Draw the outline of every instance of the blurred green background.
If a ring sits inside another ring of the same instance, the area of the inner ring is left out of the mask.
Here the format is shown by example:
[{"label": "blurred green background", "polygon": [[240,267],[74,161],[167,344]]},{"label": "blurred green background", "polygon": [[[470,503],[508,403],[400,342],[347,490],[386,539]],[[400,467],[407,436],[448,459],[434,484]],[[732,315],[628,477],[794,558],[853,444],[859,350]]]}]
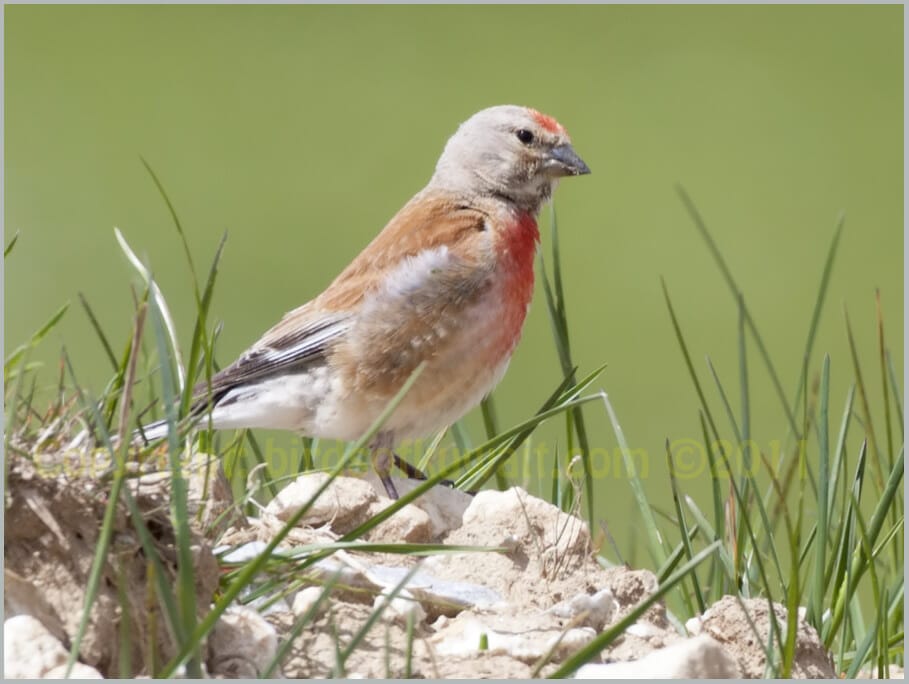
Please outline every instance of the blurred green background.
[{"label": "blurred green background", "polygon": [[[602,381],[633,448],[646,450],[646,484],[656,502],[668,492],[663,441],[700,437],[695,395],[674,338],[658,280],[665,277],[711,403],[724,415],[702,359],[710,355],[738,408],[737,306],[675,192],[675,182],[688,188],[729,261],[791,398],[796,388],[812,308],[837,215],[846,211],[846,226],[811,364],[813,378],[825,352],[832,358],[832,408],[838,417],[852,376],[842,310],[848,306],[872,399],[880,405],[881,381],[876,352],[874,290],[880,287],[887,333],[899,378],[903,378],[903,7],[889,6],[51,6],[5,6],[5,236],[22,233],[5,269],[5,338],[7,354],[67,300],[75,305],[35,357],[48,363],[41,386],[52,389],[61,344],[71,353],[81,381],[96,393],[103,389],[110,369],[75,296],[84,293],[119,351],[130,332],[134,275],[113,239],[114,225],[152,266],[186,342],[190,339],[194,305],[181,246],[164,205],[138,157],[144,156],[160,176],[186,228],[197,266],[205,270],[224,229],[230,231],[212,312],[224,325],[217,358],[226,364],[286,311],[317,294],[428,178],[447,137],[474,111],[497,103],[527,104],[555,116],[566,126],[593,175],[564,182],[556,194],[573,351],[582,373],[608,362]],[[561,378],[540,287],[521,344],[495,397],[502,425],[511,425],[533,413]],[[627,482],[613,468],[597,483],[596,510],[622,545],[633,543],[637,527]],[[786,422],[751,343],[753,432],[762,449],[787,436]],[[586,409],[592,443],[614,454],[616,441],[601,404]],[[552,424],[535,438],[553,453],[564,433]],[[682,487],[706,497],[707,478],[694,472]],[[483,432],[476,414],[467,425],[476,442]]]}]

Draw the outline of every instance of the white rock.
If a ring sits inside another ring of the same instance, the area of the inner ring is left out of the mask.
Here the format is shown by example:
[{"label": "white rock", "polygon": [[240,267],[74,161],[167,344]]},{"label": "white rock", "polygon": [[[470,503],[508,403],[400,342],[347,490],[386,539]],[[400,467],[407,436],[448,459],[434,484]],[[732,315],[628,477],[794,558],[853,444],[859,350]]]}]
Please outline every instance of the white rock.
[{"label": "white rock", "polygon": [[8,679],[24,679],[43,678],[51,670],[66,663],[68,654],[59,640],[52,635],[42,623],[32,616],[23,614],[7,619],[4,624],[4,676]]},{"label": "white rock", "polygon": [[[424,543],[432,540],[432,524],[429,516],[425,511],[413,504],[408,504],[371,530],[366,537],[371,541],[385,541],[393,543]],[[392,503],[387,499],[383,502],[375,502],[368,510],[366,517],[372,517]]]},{"label": "white rock", "polygon": [[591,627],[598,631],[611,622],[618,609],[618,605],[610,589],[606,588],[592,595],[586,594],[579,594],[568,600],[556,604],[547,611],[563,619],[574,619],[586,613],[579,625]]},{"label": "white rock", "polygon": [[[464,513],[473,500],[473,496],[462,491],[443,485],[437,485],[426,492],[415,500],[411,505],[418,507],[427,513],[431,527],[431,538],[436,540],[448,532],[461,526]],[[403,496],[422,484],[419,480],[400,479],[395,481],[395,485],[398,490],[399,495]],[[385,495],[385,489],[374,472],[370,471],[364,478],[379,495],[380,501]]]},{"label": "white rock", "polygon": [[[442,580],[424,571],[418,571],[411,576],[405,589],[425,606],[432,615],[440,614],[455,615],[465,609],[474,608],[484,610],[495,609],[505,602],[498,592],[478,584]],[[377,585],[390,589],[399,584],[410,570],[404,568],[375,565],[368,568],[368,577]],[[430,567],[427,562],[423,567]]]},{"label": "white rock", "polygon": [[475,657],[480,651],[481,639],[486,645],[485,651],[493,655],[504,654],[526,663],[532,663],[551,653],[553,659],[558,661],[585,646],[596,636],[596,631],[589,627],[573,628],[566,631],[558,628],[521,630],[517,624],[522,618],[517,618],[514,627],[508,630],[495,628],[474,616],[466,617],[462,615],[433,639],[436,652],[441,655],[468,657]]},{"label": "white rock", "polygon": [[689,635],[696,636],[700,634],[702,630],[702,619],[698,616],[694,616],[696,617],[691,618],[685,622],[685,627]]},{"label": "white rock", "polygon": [[663,634],[664,631],[651,624],[646,622],[635,622],[627,628],[626,633],[637,637],[645,639]]},{"label": "white rock", "polygon": [[[297,617],[301,617],[308,612],[311,608],[320,598],[324,591],[324,587],[314,586],[310,586],[297,592],[293,599],[292,610]],[[315,619],[329,606],[329,600],[326,598],[320,605],[315,615],[311,616]]]},{"label": "white rock", "polygon": [[220,561],[227,563],[241,563],[249,561],[262,553],[268,546],[267,542],[255,540],[245,543],[233,549],[228,546],[220,546],[213,549],[215,555],[222,555]]},{"label": "white rock", "polygon": [[[76,661],[69,675],[70,679],[103,679],[103,676],[94,668],[88,665]],[[66,664],[55,667],[45,673],[43,678],[48,679],[61,679],[66,677]]]},{"label": "white rock", "polygon": [[[405,589],[402,589],[388,604],[384,610],[384,615],[394,621],[405,626],[410,618],[415,626],[419,624],[426,618],[426,612],[423,608],[418,600]],[[385,591],[374,600],[374,608],[377,609],[381,606],[386,603],[387,597]]]},{"label": "white rock", "polygon": [[[331,524],[334,529],[357,518],[378,498],[369,483],[360,478],[346,477],[338,477],[322,492],[303,517],[299,524],[314,526]],[[326,473],[307,473],[302,475],[279,492],[277,496],[267,505],[266,511],[281,520],[286,521],[312,500],[318,490],[329,477]]]},{"label": "white rock", "polygon": [[[513,487],[505,491],[484,490],[476,494],[463,516],[463,528],[490,529],[491,525],[508,525],[511,529],[507,536],[513,537],[520,544],[527,545],[531,537],[534,544],[543,548],[555,558],[584,552],[590,542],[586,523],[563,512],[557,507],[529,494],[520,487]],[[504,537],[491,542],[505,541]]]},{"label": "white rock", "polygon": [[502,541],[497,545],[509,552],[516,550],[520,545],[520,540],[515,534],[509,534],[502,539]]},{"label": "white rock", "polygon": [[262,675],[277,653],[278,637],[274,627],[255,611],[248,607],[230,607],[221,617],[215,626],[209,640],[210,650],[209,667],[212,674],[233,677],[249,677],[254,678]]},{"label": "white rock", "polygon": [[653,652],[636,661],[602,664],[590,664],[582,666],[575,674],[575,679],[647,679],[680,678],[694,679],[701,678],[737,678],[741,676],[734,660],[728,655],[720,644],[708,636],[704,635],[685,640]]}]

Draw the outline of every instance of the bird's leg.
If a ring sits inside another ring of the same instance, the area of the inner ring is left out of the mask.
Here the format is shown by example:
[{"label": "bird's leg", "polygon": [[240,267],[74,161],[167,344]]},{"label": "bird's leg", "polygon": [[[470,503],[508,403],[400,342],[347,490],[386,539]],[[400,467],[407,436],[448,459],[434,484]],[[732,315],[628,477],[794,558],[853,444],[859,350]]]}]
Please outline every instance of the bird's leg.
[{"label": "bird's leg", "polygon": [[372,463],[374,468],[388,495],[392,500],[397,500],[399,496],[390,475],[392,460],[395,456],[392,450],[393,444],[393,434],[390,432],[380,432],[375,438],[370,446]]},{"label": "bird's leg", "polygon": [[[397,453],[392,452],[393,465],[403,472],[409,479],[424,480],[429,479],[425,473],[402,458]],[[455,489],[455,482],[448,479],[439,481],[439,484]]]}]

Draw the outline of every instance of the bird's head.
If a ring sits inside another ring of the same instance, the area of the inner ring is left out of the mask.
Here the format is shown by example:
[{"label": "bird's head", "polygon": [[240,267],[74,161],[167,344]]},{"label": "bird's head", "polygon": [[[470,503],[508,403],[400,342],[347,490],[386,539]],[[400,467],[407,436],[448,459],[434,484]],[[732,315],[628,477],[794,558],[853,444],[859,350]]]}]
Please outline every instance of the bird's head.
[{"label": "bird's head", "polygon": [[438,163],[430,185],[454,191],[502,198],[535,215],[552,194],[560,177],[590,174],[590,169],[574,150],[567,132],[555,119],[531,108],[509,105],[503,105],[485,109],[475,114],[462,124],[448,142]]}]

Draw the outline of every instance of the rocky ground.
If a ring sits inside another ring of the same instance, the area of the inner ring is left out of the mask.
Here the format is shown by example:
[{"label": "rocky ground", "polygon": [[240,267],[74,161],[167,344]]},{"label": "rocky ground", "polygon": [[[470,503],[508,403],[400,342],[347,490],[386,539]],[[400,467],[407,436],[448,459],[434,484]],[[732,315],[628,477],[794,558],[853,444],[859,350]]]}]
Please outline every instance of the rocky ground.
[{"label": "rocky ground", "polygon": [[[371,542],[436,542],[454,546],[495,547],[496,551],[464,551],[421,557],[342,550],[309,568],[299,587],[264,610],[261,603],[233,607],[223,616],[206,643],[205,665],[211,677],[260,677],[282,643],[292,639],[275,676],[306,678],[338,674],[338,645],[344,650],[380,606],[383,612],[344,660],[343,674],[349,677],[452,677],[507,678],[544,676],[622,617],[658,586],[650,571],[603,567],[594,557],[586,524],[518,488],[469,495],[440,486],[366,535]],[[81,615],[85,587],[102,519],[107,488],[103,481],[45,476],[28,461],[16,458],[9,468],[5,531],[5,675],[44,678],[60,674]],[[579,678],[678,677],[762,677],[770,611],[766,600],[740,600],[727,596],[686,625],[686,636],[669,624],[662,604],[655,604],[594,662],[575,673]],[[119,511],[100,591],[83,645],[77,676],[119,676],[121,664],[128,661],[133,672],[149,672],[149,653],[164,663],[174,652],[174,643],[149,598],[146,561],[126,513]],[[324,474],[301,475],[254,518],[216,516],[230,510],[229,489],[215,477],[203,496],[195,473],[192,501],[210,532],[196,534],[197,598],[201,614],[212,602],[222,565],[254,556],[321,483]],[[343,477],[332,483],[280,548],[334,541],[389,504],[381,486],[367,478]],[[151,474],[131,484],[171,574],[176,560],[168,514],[167,477]],[[834,677],[833,665],[813,629],[800,617],[794,677]],[[324,583],[336,582],[330,599],[318,603]],[[785,609],[775,605],[776,615],[785,623]],[[408,492],[409,481],[399,482],[399,491]]]}]

